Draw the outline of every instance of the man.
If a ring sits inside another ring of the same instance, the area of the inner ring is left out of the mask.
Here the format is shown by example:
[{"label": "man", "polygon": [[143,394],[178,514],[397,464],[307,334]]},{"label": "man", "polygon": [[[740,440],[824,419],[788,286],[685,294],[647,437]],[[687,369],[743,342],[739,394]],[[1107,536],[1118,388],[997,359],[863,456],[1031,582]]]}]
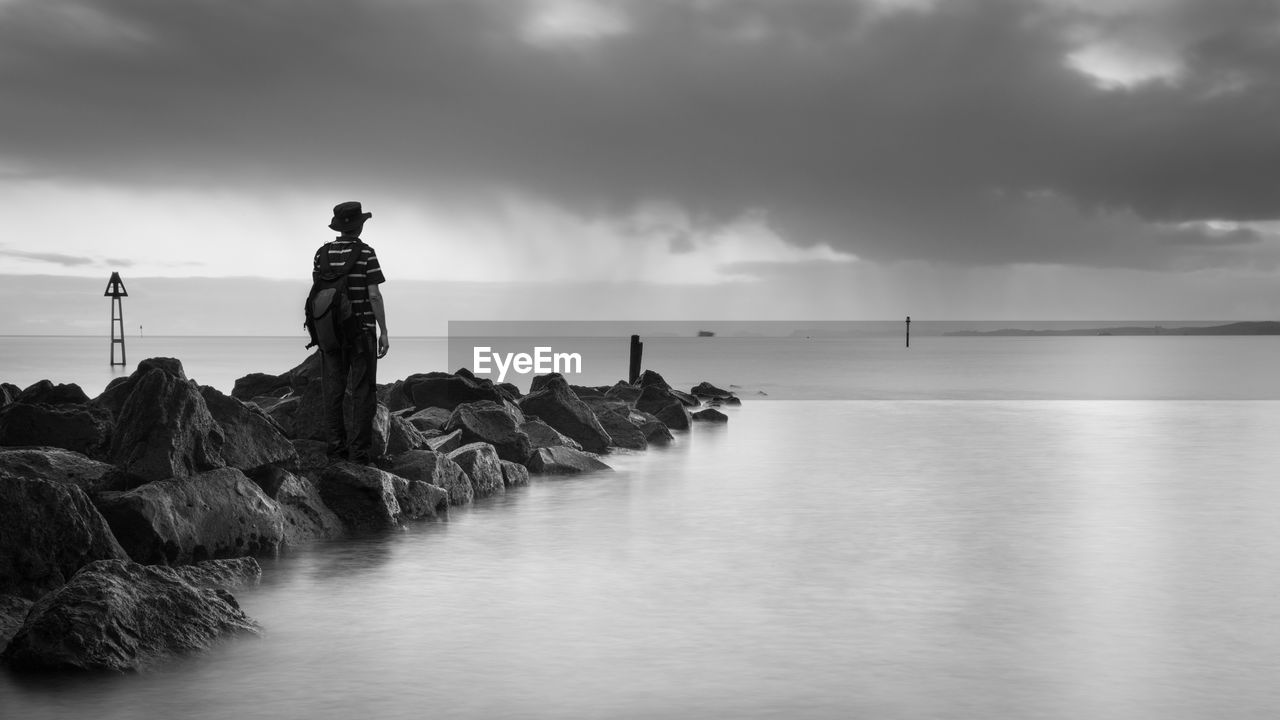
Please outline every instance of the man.
[{"label": "man", "polygon": [[[327,453],[330,459],[346,459],[367,465],[372,462],[372,428],[376,405],[376,361],[390,350],[381,287],[384,277],[374,250],[360,239],[364,224],[373,214],[362,210],[361,202],[344,202],[334,207],[333,217],[329,227],[342,235],[317,249],[313,261],[313,271],[320,272],[324,263],[339,271],[346,266],[350,253],[360,253],[347,280],[352,307],[362,330],[357,341],[348,349],[322,353],[322,382],[326,429],[328,437]],[[352,396],[352,434],[349,444],[344,415],[343,400],[349,388]]]}]

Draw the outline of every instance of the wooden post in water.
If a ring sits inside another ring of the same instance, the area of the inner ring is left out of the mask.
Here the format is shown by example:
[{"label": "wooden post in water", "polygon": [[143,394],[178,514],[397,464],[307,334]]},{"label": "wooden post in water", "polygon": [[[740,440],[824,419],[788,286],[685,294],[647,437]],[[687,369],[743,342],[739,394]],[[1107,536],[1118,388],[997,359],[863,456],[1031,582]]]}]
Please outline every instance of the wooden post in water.
[{"label": "wooden post in water", "polygon": [[[104,295],[111,298],[112,311],[111,320],[111,343],[110,366],[126,365],[125,333],[123,319],[122,302],[121,298],[127,296],[127,292],[118,273],[113,271]],[[115,359],[115,348],[118,343],[120,347],[120,360],[118,364]]]},{"label": "wooden post in water", "polygon": [[643,344],[640,340],[639,335],[631,335],[630,340],[630,357],[628,379],[629,384],[634,384],[638,381],[641,371]]},{"label": "wooden post in water", "polygon": [[906,347],[909,348],[910,346],[910,325],[911,321],[910,316],[906,316]]}]

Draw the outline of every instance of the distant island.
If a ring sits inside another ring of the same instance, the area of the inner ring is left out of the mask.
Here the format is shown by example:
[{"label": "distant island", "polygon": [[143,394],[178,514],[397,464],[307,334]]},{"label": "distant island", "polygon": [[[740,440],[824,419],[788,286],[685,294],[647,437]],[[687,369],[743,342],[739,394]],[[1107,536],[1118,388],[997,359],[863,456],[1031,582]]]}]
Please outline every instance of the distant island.
[{"label": "distant island", "polygon": [[714,337],[715,335],[714,331],[704,330],[700,330],[696,333],[698,337]]},{"label": "distant island", "polygon": [[945,336],[985,336],[1002,337],[1047,336],[1233,336],[1252,335],[1280,335],[1280,321],[1257,321],[1255,322],[1240,322],[1211,326],[1185,327],[1175,327],[1153,326],[1149,327],[1133,326],[1053,330],[1004,329],[989,331],[966,330],[946,332]]}]

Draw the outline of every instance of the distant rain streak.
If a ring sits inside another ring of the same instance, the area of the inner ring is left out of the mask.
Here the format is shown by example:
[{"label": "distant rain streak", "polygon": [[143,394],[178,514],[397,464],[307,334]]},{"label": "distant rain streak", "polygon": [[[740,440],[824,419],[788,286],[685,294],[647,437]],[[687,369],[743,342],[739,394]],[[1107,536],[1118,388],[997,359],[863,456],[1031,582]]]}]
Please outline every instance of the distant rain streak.
[{"label": "distant rain streak", "polygon": [[563,374],[580,374],[582,370],[582,356],[578,353],[556,353],[550,346],[535,346],[532,353],[505,353],[493,352],[490,346],[475,346],[473,350],[473,372],[478,375],[488,375],[493,371],[487,363],[492,360],[498,372],[498,382],[504,382],[507,372],[511,370],[520,375],[526,375],[532,372],[539,375],[553,372]]}]

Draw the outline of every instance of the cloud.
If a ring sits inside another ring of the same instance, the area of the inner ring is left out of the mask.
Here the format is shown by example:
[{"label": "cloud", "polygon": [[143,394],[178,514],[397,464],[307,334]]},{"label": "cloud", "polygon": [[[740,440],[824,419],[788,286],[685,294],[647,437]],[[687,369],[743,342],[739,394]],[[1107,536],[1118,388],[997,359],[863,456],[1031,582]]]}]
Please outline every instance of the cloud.
[{"label": "cloud", "polygon": [[15,250],[0,249],[0,256],[60,265],[66,267],[77,267],[97,264],[100,261],[93,258],[81,256],[75,256],[58,253],[34,252]]},{"label": "cloud", "polygon": [[[754,216],[789,245],[828,248],[869,261],[923,260],[964,265],[1045,263],[1128,268],[1251,267],[1274,262],[1275,237],[1224,244],[1202,225],[1208,220],[1255,221],[1280,218],[1280,78],[1280,5],[1252,1],[951,0],[933,3],[838,0],[654,0],[441,0],[424,4],[381,0],[356,4],[277,0],[266,8],[207,2],[33,0],[6,5],[0,29],[0,91],[8,101],[0,123],[0,160],[69,181],[246,193],[341,192],[345,187],[428,207],[482,207],[494,197],[519,196],[573,215],[588,226],[624,221],[654,203],[677,207],[705,237]],[[685,251],[690,243],[671,233],[669,247]]]}]

